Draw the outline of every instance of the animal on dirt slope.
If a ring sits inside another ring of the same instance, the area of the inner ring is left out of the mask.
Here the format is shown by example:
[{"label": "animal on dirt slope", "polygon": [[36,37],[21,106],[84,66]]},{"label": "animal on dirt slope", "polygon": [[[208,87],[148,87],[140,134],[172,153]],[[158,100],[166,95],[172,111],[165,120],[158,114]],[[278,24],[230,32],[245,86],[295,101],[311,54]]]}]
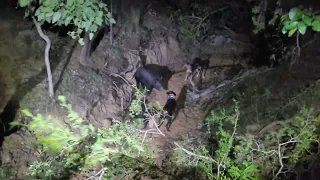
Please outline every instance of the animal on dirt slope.
[{"label": "animal on dirt slope", "polygon": [[160,78],[161,83],[166,90],[168,89],[168,83],[174,73],[174,71],[171,71],[167,66],[163,66],[156,64],[147,64],[143,66],[145,68],[151,72],[156,75]]},{"label": "animal on dirt slope", "polygon": [[174,113],[177,107],[176,97],[176,93],[172,91],[170,91],[166,93],[167,95],[167,101],[164,107],[163,108],[164,111],[166,111],[164,115],[161,118],[162,121],[161,122],[159,125],[159,127],[163,124],[164,120],[166,120],[168,121],[166,125],[167,130],[170,131],[170,127],[173,121],[174,117],[173,118],[173,113]]},{"label": "animal on dirt slope", "polygon": [[153,88],[154,88],[160,91],[164,91],[164,89],[160,82],[160,78],[154,74],[150,72],[150,71],[143,67],[139,67],[135,73],[135,75],[134,75],[137,85],[138,88],[142,87],[141,86],[148,89],[148,93],[146,94],[150,95],[151,92]]},{"label": "animal on dirt slope", "polygon": [[190,76],[192,80],[192,77],[194,72],[196,72],[196,76],[199,76],[200,72],[203,79],[205,78],[205,75],[206,71],[209,67],[210,62],[209,59],[203,60],[202,60],[199,58],[195,58],[192,64],[187,64],[186,62],[183,66],[183,68],[185,68],[187,70],[185,80],[187,80]]}]

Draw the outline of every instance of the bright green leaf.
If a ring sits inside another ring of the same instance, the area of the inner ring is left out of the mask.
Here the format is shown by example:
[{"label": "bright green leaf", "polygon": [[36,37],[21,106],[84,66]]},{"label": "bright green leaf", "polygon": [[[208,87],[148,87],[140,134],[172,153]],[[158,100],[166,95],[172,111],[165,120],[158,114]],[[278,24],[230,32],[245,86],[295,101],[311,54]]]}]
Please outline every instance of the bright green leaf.
[{"label": "bright green leaf", "polygon": [[38,21],[41,22],[43,19],[44,21],[45,15],[44,13],[40,13],[37,17],[38,17]]},{"label": "bright green leaf", "polygon": [[281,31],[284,35],[285,33],[286,35],[287,31],[285,27],[284,25]]},{"label": "bright green leaf", "polygon": [[84,45],[85,44],[83,38],[79,38],[78,42],[80,45]]},{"label": "bright green leaf", "polygon": [[89,39],[92,40],[94,35],[93,33],[89,33]]},{"label": "bright green leaf", "polygon": [[45,17],[49,17],[53,16],[54,12],[51,11],[51,12],[45,14]]},{"label": "bright green leaf", "polygon": [[55,12],[53,16],[52,23],[54,23],[58,21],[61,17],[62,14],[58,11],[59,12]]},{"label": "bright green leaf", "polygon": [[102,18],[98,17],[95,18],[95,23],[100,26],[101,26],[103,21]]},{"label": "bright green leaf", "polygon": [[64,24],[65,26],[69,25],[69,24],[71,21],[73,17],[72,16],[68,16],[65,20]]},{"label": "bright green leaf", "polygon": [[40,8],[38,8],[35,13],[35,16],[38,16],[41,12]]},{"label": "bright green leaf", "polygon": [[292,8],[291,8],[289,12],[289,18],[290,20],[294,20],[294,19],[298,18],[299,14],[302,14],[300,9],[296,7]]},{"label": "bright green leaf", "polygon": [[313,21],[312,25],[312,29],[317,32],[320,32],[320,21]]},{"label": "bright green leaf", "polygon": [[305,23],[301,22],[298,23],[298,28],[299,32],[303,35],[305,34],[307,29],[307,25]]},{"label": "bright green leaf", "polygon": [[33,117],[32,113],[27,109],[22,109],[24,110],[21,110],[25,115],[29,117]]},{"label": "bright green leaf", "polygon": [[96,32],[98,28],[98,26],[94,24],[93,24],[90,29],[90,32]]},{"label": "bright green leaf", "polygon": [[66,9],[62,8],[61,10],[60,8],[61,18],[61,19],[65,19],[67,15],[67,13]]},{"label": "bright green leaf", "polygon": [[292,37],[292,35],[298,30],[297,26],[296,28],[290,30],[288,34],[288,37]]},{"label": "bright green leaf", "polygon": [[281,19],[281,22],[283,22],[287,20],[289,16],[287,15],[289,14],[284,14],[286,15],[282,15],[280,19]]},{"label": "bright green leaf", "polygon": [[116,24],[116,22],[114,18],[110,18],[110,20],[109,18],[110,24]]},{"label": "bright green leaf", "polygon": [[65,96],[63,96],[59,95],[58,98],[59,101],[63,103],[67,102],[66,101],[66,100]]},{"label": "bright green leaf", "polygon": [[31,0],[19,0],[19,3],[20,7],[24,7],[28,6],[31,2]]},{"label": "bright green leaf", "polygon": [[302,21],[308,26],[310,26],[312,24],[312,20],[309,16],[305,15],[302,16]]},{"label": "bright green leaf", "polygon": [[298,22],[296,21],[291,22],[293,21],[287,21],[287,23],[286,21],[284,25],[286,29],[286,30],[290,30],[296,28],[297,28]]},{"label": "bright green leaf", "polygon": [[74,1],[75,0],[67,0],[67,6],[69,6],[69,7],[73,5]]}]

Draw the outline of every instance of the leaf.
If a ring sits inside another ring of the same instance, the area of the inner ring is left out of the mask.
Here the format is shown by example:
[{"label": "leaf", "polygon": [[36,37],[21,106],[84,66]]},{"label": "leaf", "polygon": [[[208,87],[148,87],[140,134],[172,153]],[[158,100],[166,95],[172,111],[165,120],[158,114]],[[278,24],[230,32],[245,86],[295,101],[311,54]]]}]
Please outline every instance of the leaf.
[{"label": "leaf", "polygon": [[31,2],[31,0],[19,0],[19,4],[21,7],[25,7],[29,5]]},{"label": "leaf", "polygon": [[84,0],[77,0],[77,3],[82,4],[84,3]]},{"label": "leaf", "polygon": [[55,12],[53,16],[52,23],[55,23],[56,22],[60,19],[62,14],[61,15],[60,11],[56,12]]},{"label": "leaf", "polygon": [[65,19],[67,15],[67,13],[66,9],[62,8],[61,10],[60,8],[61,18],[61,19]]},{"label": "leaf", "polygon": [[35,16],[37,16],[41,13],[41,9],[39,8],[38,8],[35,13]]},{"label": "leaf", "polygon": [[258,14],[260,11],[260,7],[258,6],[254,6],[252,9],[252,13],[254,14]]},{"label": "leaf", "polygon": [[83,38],[79,38],[78,42],[80,45],[84,45],[85,44]]},{"label": "leaf", "polygon": [[74,2],[74,0],[67,0],[67,6],[72,6]]},{"label": "leaf", "polygon": [[116,22],[114,18],[110,18],[109,20],[110,24],[116,24]]},{"label": "leaf", "polygon": [[315,21],[320,21],[320,15],[316,15],[314,18]]},{"label": "leaf", "polygon": [[29,117],[33,117],[32,113],[27,109],[23,109],[22,111],[21,109],[22,113],[23,113],[27,116]]},{"label": "leaf", "polygon": [[103,21],[102,18],[98,17],[95,18],[95,23],[100,26],[101,26]]},{"label": "leaf", "polygon": [[93,33],[89,33],[89,39],[92,40],[94,35]]},{"label": "leaf", "polygon": [[312,12],[307,9],[304,9],[302,12],[303,14],[308,16],[311,17],[313,16]]},{"label": "leaf", "polygon": [[313,21],[312,25],[312,29],[317,32],[320,32],[320,21]]},{"label": "leaf", "polygon": [[297,16],[300,12],[301,14],[301,10],[299,8],[295,7],[293,8],[291,8],[289,12],[289,18],[290,20],[294,20]]},{"label": "leaf", "polygon": [[286,21],[284,25],[286,29],[286,30],[290,30],[296,28],[298,24],[298,22],[296,21],[291,22],[293,21],[287,21],[287,23]]},{"label": "leaf", "polygon": [[286,35],[287,31],[285,27],[284,25],[281,31],[284,35],[285,33]]},{"label": "leaf", "polygon": [[73,18],[72,16],[68,16],[65,20],[64,24],[65,26],[69,25],[69,24]]},{"label": "leaf", "polygon": [[63,103],[67,102],[66,101],[66,100],[65,96],[63,96],[59,95],[58,98],[59,101]]},{"label": "leaf", "polygon": [[305,34],[307,29],[307,25],[305,23],[301,22],[298,23],[298,28],[299,32],[303,35]]},{"label": "leaf", "polygon": [[38,20],[39,22],[43,20],[44,20],[45,16],[45,14],[44,13],[40,13],[38,16]]},{"label": "leaf", "polygon": [[310,26],[312,24],[312,20],[309,16],[305,15],[302,16],[302,21],[308,26]]},{"label": "leaf", "polygon": [[45,14],[45,17],[49,17],[53,16],[54,12],[51,11],[51,12]]},{"label": "leaf", "polygon": [[297,27],[295,28],[290,30],[288,34],[288,37],[292,37],[292,35],[296,32],[298,28]]},{"label": "leaf", "polygon": [[287,15],[289,14],[284,14],[286,15],[282,15],[280,19],[281,19],[281,22],[283,22],[287,20],[289,16]]}]

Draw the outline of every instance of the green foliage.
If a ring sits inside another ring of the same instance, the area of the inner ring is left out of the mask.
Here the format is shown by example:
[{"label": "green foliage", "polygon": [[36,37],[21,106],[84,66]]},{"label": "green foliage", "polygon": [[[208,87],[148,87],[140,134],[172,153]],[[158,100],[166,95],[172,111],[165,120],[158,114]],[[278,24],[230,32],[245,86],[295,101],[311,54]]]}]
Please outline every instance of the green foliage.
[{"label": "green foliage", "polygon": [[232,179],[241,180],[254,180],[257,178],[252,177],[252,174],[256,172],[257,170],[257,165],[251,164],[249,164],[246,160],[245,162],[244,160],[243,165],[241,168],[233,166],[229,169],[228,168],[228,172],[232,178]]},{"label": "green foliage", "polygon": [[[38,22],[42,23],[46,22],[60,26],[65,25],[63,26],[73,25],[78,29],[67,34],[74,39],[79,38],[78,42],[83,45],[83,39],[79,37],[83,30],[89,34],[90,41],[93,38],[94,34],[98,29],[98,28],[104,24],[114,24],[116,23],[110,12],[109,12],[106,4],[98,0],[40,0],[39,5],[34,14]],[[26,12],[26,16],[30,15],[28,10],[36,7],[32,7],[32,0],[19,0],[19,5],[22,7],[28,7]]]},{"label": "green foliage", "polygon": [[[33,163],[29,168],[27,175],[33,177],[39,177],[53,179],[67,177],[71,169],[75,169],[80,170],[83,174],[88,176],[99,166],[104,166],[105,177],[109,177],[121,172],[126,168],[117,163],[126,164],[118,160],[122,157],[129,157],[133,159],[139,158],[147,162],[153,163],[153,149],[142,143],[142,137],[134,128],[127,124],[116,124],[109,127],[101,129],[93,127],[92,124],[85,123],[78,113],[74,112],[71,104],[67,104],[64,96],[59,96],[59,100],[68,113],[68,121],[64,122],[57,119],[52,119],[51,117],[45,118],[40,115],[34,116],[27,109],[21,111],[32,120],[25,124],[14,122],[11,124],[16,125],[23,125],[29,128],[36,136],[38,145],[43,148],[39,148],[41,159]],[[132,167],[138,164],[132,164]]]},{"label": "green foliage", "polygon": [[3,165],[1,166],[0,167],[0,179],[3,180],[1,179],[6,180],[12,180],[13,178],[12,169],[10,167]]},{"label": "green foliage", "polygon": [[[288,13],[284,14],[283,13],[281,8],[276,8],[274,11],[274,15],[272,19],[267,23],[270,25],[275,25],[276,20],[280,17],[281,25],[282,23],[282,28],[281,30],[283,34],[288,34],[288,37],[292,37],[296,32],[298,32],[303,35],[305,34],[309,26],[310,27],[311,27],[313,31],[320,32],[320,16],[318,15],[313,14],[310,10],[301,8],[299,7],[292,7]],[[257,33],[265,28],[264,22],[258,20],[261,15],[260,14],[261,7],[260,6],[256,6],[252,8],[252,12],[254,15],[252,18],[254,26],[255,26],[254,33]]]},{"label": "green foliage", "polygon": [[[316,128],[319,124],[320,120],[320,116],[315,117],[312,108],[303,107],[294,120],[285,121],[280,129],[275,131],[269,130],[261,137],[250,135],[236,135],[237,122],[240,114],[237,103],[233,115],[227,115],[223,109],[218,113],[212,113],[207,117],[208,136],[214,136],[218,141],[218,147],[214,147],[215,151],[213,157],[205,145],[201,144],[196,147],[190,144],[183,144],[189,149],[184,149],[180,146],[176,152],[175,156],[180,159],[179,163],[197,168],[199,173],[206,177],[203,179],[229,179],[246,180],[263,179],[272,174],[275,179],[281,174],[288,171],[292,172],[298,162],[307,162],[313,155],[310,149],[312,143],[317,143],[319,137],[315,132]],[[232,133],[227,130],[228,124],[233,126]],[[214,126],[216,130],[212,130]]]},{"label": "green foliage", "polygon": [[299,33],[303,35],[307,32],[307,28],[311,26],[312,30],[317,31],[315,32],[320,32],[320,16],[316,15],[315,15],[309,10],[296,7],[290,9],[289,13],[286,14],[281,17],[281,21],[283,25],[282,32],[284,34],[288,34],[288,37],[290,37],[298,31]]}]

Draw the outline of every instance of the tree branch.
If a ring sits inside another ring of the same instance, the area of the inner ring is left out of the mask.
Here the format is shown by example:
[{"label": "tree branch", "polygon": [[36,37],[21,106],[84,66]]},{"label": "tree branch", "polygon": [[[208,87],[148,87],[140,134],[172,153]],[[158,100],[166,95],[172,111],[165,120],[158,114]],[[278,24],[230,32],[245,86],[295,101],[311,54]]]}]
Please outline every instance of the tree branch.
[{"label": "tree branch", "polygon": [[33,18],[33,21],[37,29],[38,33],[41,37],[46,43],[45,51],[44,56],[45,54],[45,61],[47,72],[48,79],[49,93],[52,98],[54,95],[54,90],[52,76],[51,68],[50,66],[49,53],[51,45],[51,42],[49,37],[43,33],[42,28],[41,30],[41,25],[37,22],[35,18]]}]

